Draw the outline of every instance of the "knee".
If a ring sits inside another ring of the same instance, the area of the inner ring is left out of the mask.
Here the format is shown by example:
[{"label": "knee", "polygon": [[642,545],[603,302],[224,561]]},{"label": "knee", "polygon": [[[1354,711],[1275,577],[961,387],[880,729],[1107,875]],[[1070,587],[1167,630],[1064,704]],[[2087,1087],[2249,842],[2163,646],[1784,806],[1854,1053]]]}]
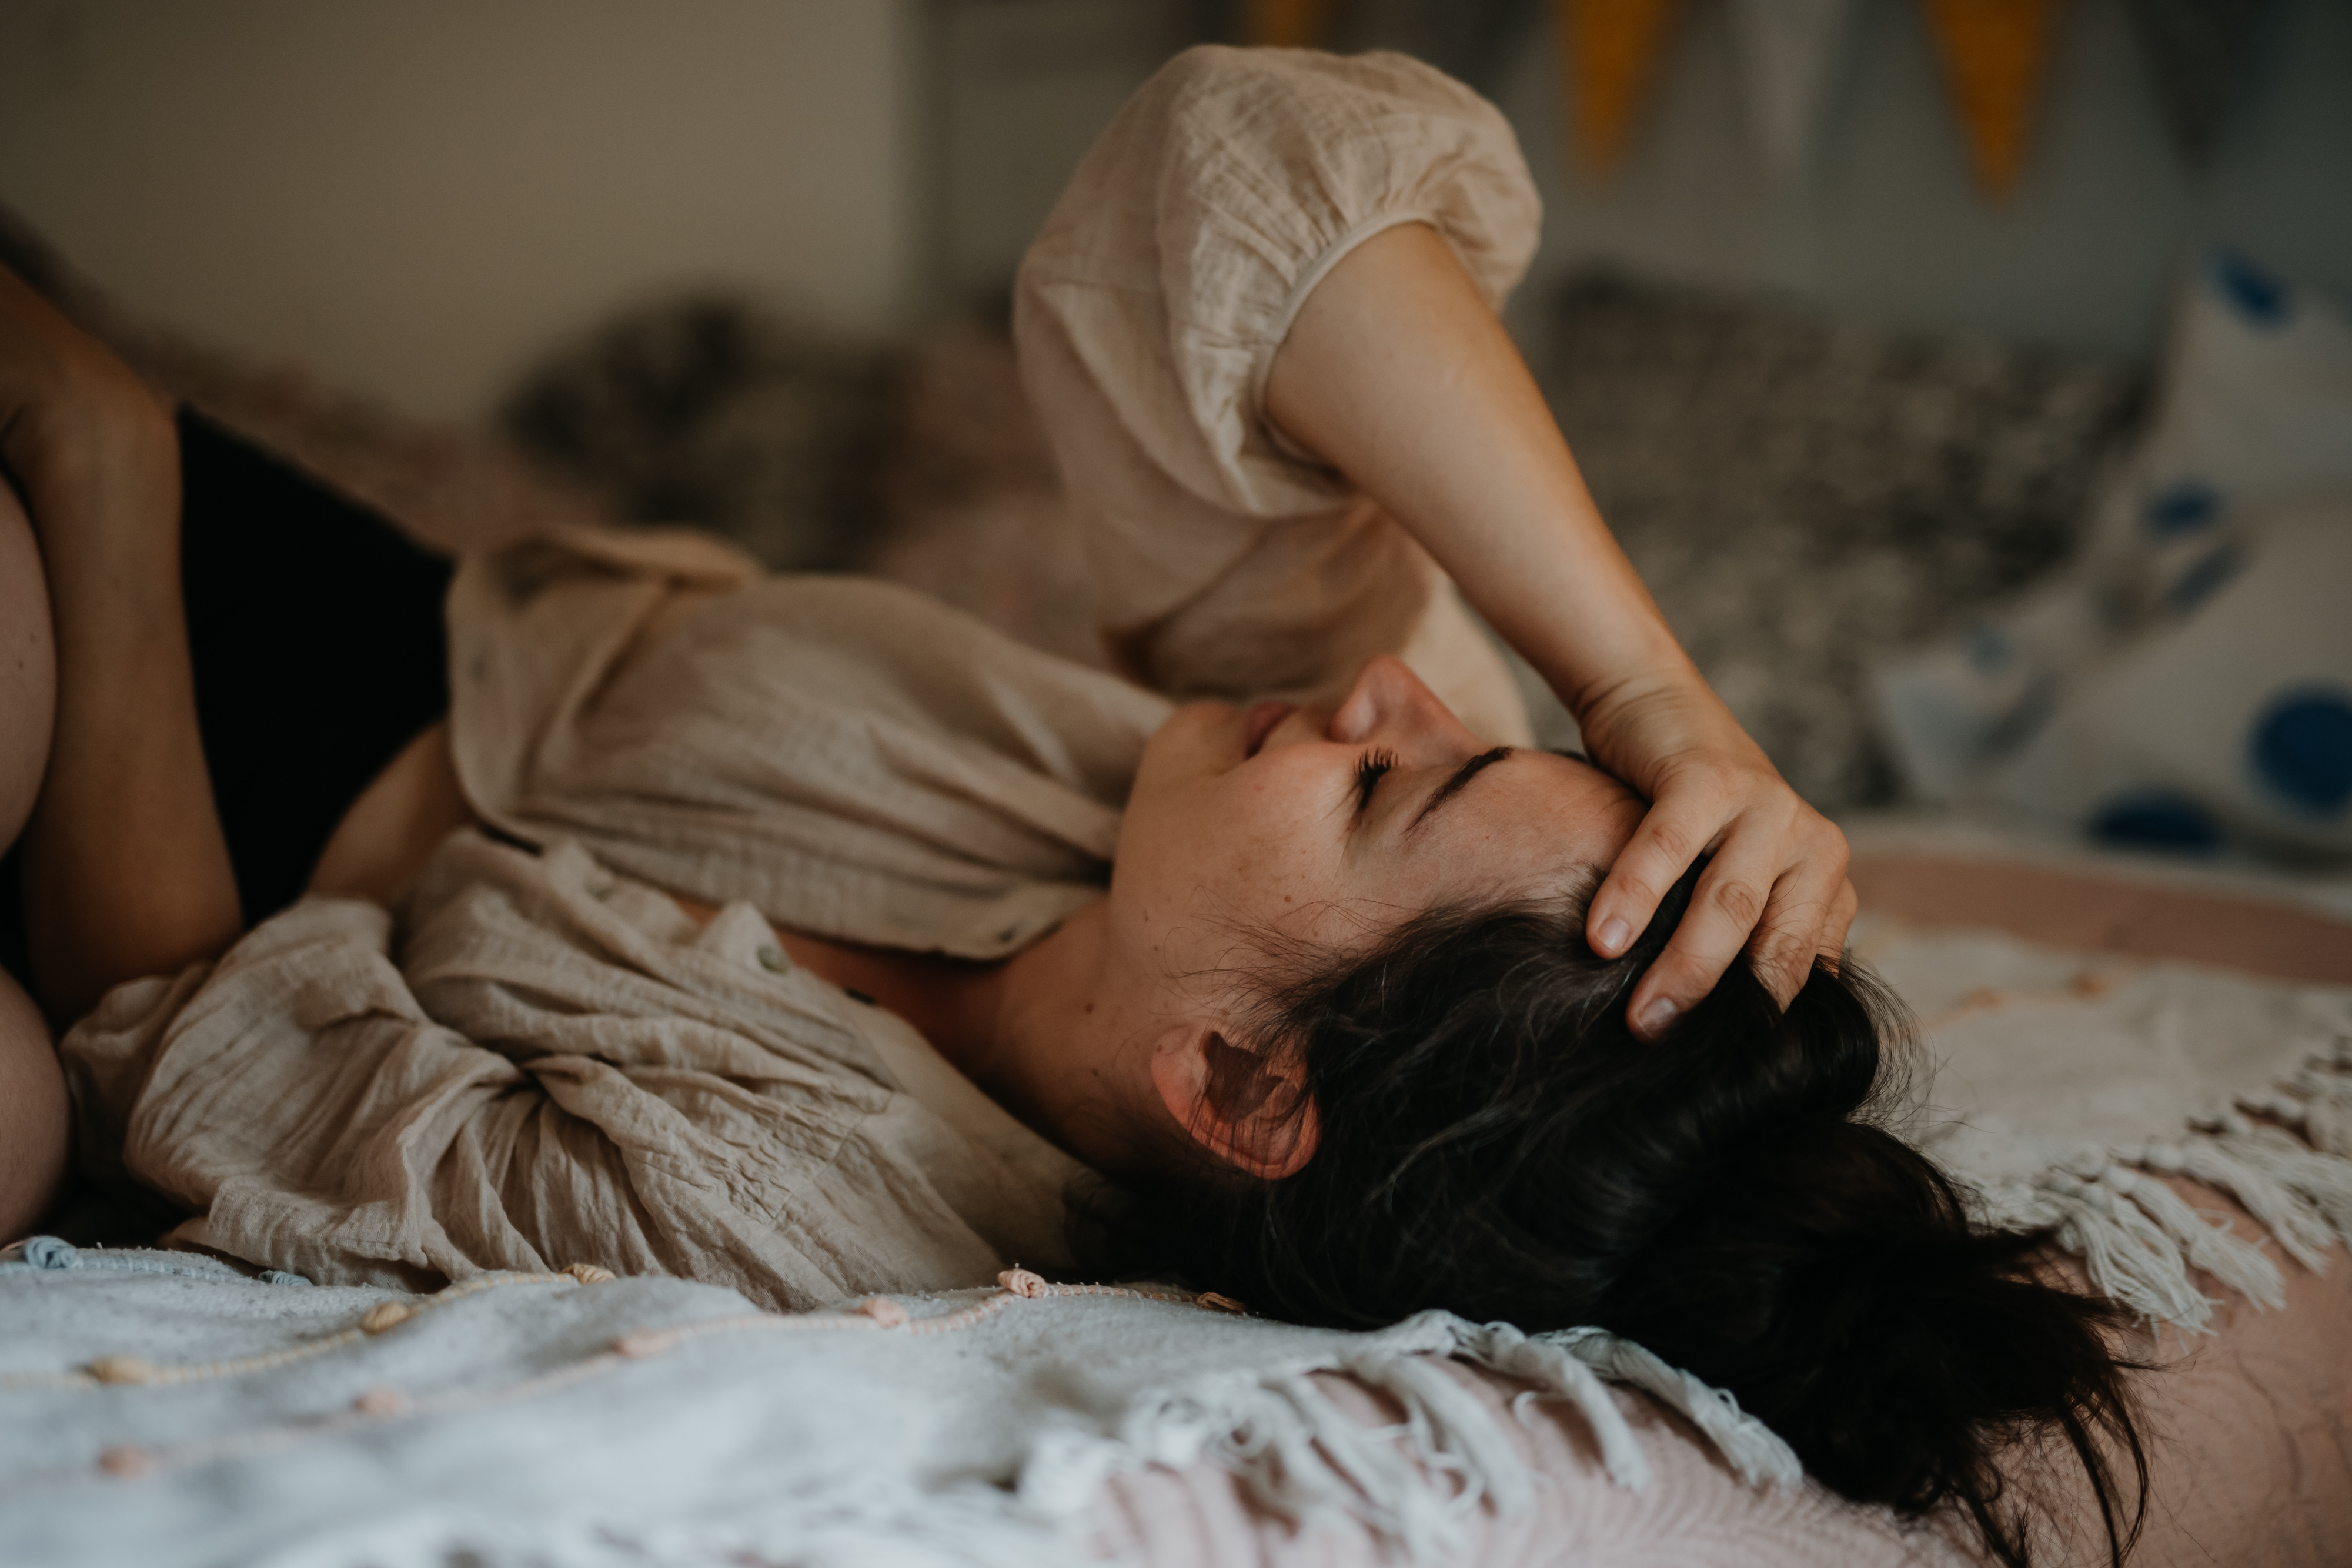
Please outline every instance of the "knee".
[{"label": "knee", "polygon": [[68,1158],[69,1105],[63,1072],[40,1010],[10,975],[0,969],[0,1244],[20,1238],[37,1225],[56,1200],[62,1186]]}]

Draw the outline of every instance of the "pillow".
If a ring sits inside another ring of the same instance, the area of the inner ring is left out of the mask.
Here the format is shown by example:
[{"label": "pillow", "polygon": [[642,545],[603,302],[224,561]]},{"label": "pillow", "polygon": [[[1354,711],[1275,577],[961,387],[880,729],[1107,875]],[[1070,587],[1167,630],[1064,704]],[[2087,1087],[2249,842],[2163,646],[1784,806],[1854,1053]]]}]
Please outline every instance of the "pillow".
[{"label": "pillow", "polygon": [[2192,565],[2184,585],[2203,598],[2197,610],[2075,671],[2044,724],[1983,781],[1990,798],[2076,823],[2107,842],[2199,851],[2232,841],[2272,852],[2352,853],[2352,495],[2344,499],[2284,508],[2263,517],[2228,547],[2234,562],[2210,589]]},{"label": "pillow", "polygon": [[2352,487],[2352,319],[2328,298],[2275,279],[2240,256],[2215,253],[2181,290],[2160,401],[2143,444],[2103,488],[2095,505],[2086,564],[2116,598],[2110,609],[2129,625],[2145,624],[2199,599],[2230,572],[2231,537],[2265,507]]},{"label": "pillow", "polygon": [[1885,667],[1874,683],[1890,742],[1916,793],[1938,800],[1990,799],[2063,819],[2109,841],[2181,849],[2212,848],[2230,839],[2273,850],[2352,852],[2352,321],[2333,303],[2226,254],[2212,256],[2181,290],[2158,411],[2145,439],[2100,487],[2081,559],[2062,577],[1967,634]]},{"label": "pillow", "polygon": [[1874,710],[1870,674],[1907,647],[1969,625],[2075,554],[2095,481],[2144,397],[2141,369],[2106,357],[1838,322],[1770,297],[1714,294],[1694,287],[1586,275],[1528,310],[1528,352],[1596,501],[1694,660],[1790,782],[1820,808],[1835,810],[1892,800],[1900,784]]}]

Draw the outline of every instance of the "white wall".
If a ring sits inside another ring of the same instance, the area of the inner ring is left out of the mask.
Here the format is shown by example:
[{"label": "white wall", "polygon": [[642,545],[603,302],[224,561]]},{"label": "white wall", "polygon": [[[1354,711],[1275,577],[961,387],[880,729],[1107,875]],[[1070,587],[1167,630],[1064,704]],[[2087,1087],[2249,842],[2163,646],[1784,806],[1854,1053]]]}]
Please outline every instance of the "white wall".
[{"label": "white wall", "polygon": [[478,416],[530,356],[617,304],[667,286],[716,281],[757,287],[853,326],[884,325],[904,315],[916,283],[913,0],[0,0],[0,200],[16,206],[87,270],[136,307],[221,340],[289,358],[422,414]]},{"label": "white wall", "polygon": [[1633,152],[1615,183],[1600,187],[1564,170],[1555,57],[1549,36],[1528,38],[1498,91],[1547,192],[1547,234],[1535,283],[1596,258],[1699,281],[1778,287],[1847,316],[1895,325],[1959,329],[2136,355],[2150,347],[2168,280],[2180,258],[2216,240],[2235,244],[2272,268],[2352,299],[2352,5],[2344,0],[2276,0],[2253,44],[2240,108],[2206,172],[2186,172],[2174,155],[2124,0],[2069,0],[2035,148],[2012,202],[1990,205],[1974,193],[1916,0],[1860,0],[1855,35],[1824,118],[1811,179],[1793,188],[1774,183],[1750,144],[1726,8],[1712,0],[1691,4]]}]

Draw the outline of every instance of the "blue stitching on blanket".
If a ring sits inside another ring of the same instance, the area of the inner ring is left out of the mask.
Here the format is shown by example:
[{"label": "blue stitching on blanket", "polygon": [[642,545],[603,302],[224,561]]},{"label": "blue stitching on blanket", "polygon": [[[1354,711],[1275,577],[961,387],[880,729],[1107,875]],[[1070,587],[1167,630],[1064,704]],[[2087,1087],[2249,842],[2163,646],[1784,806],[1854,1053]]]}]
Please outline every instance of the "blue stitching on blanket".
[{"label": "blue stitching on blanket", "polygon": [[[18,1255],[16,1260],[0,1260],[0,1275],[38,1273],[89,1270],[185,1277],[221,1282],[245,1280],[225,1265],[170,1262],[98,1249],[86,1251],[55,1236],[37,1236],[6,1249]],[[314,1281],[299,1274],[275,1269],[262,1270],[257,1281],[273,1285],[310,1287]]]}]

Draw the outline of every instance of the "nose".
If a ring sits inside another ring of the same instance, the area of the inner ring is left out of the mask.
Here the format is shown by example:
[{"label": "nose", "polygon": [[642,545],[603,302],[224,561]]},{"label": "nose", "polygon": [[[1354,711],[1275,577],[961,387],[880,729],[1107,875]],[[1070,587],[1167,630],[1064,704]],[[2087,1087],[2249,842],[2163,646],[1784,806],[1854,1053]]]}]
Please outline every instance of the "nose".
[{"label": "nose", "polygon": [[1384,653],[1368,661],[1326,729],[1327,738],[1349,745],[1376,740],[1394,742],[1423,738],[1471,739],[1459,719],[1401,659]]}]

